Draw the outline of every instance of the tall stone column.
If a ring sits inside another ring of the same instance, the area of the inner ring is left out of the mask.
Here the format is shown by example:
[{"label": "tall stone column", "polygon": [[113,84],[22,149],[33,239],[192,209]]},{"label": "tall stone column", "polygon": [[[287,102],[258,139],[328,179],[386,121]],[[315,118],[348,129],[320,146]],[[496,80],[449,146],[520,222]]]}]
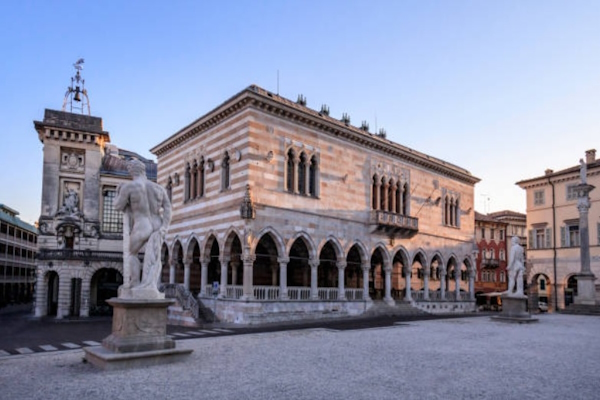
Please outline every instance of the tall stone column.
[{"label": "tall stone column", "polygon": [[169,282],[170,284],[174,284],[175,282],[175,273],[176,263],[178,263],[174,260],[172,260],[169,265]]},{"label": "tall stone column", "polygon": [[474,287],[476,270],[474,268],[470,268],[469,271],[469,288],[468,286],[469,294],[469,300],[471,301],[475,301],[475,292]]},{"label": "tall stone column", "polygon": [[345,271],[346,265],[347,267],[346,261],[337,261],[336,265],[338,269],[338,300],[345,300]]},{"label": "tall stone column", "polygon": [[207,260],[203,260],[205,261],[201,261],[201,280],[200,297],[206,297],[210,295],[210,294],[206,292],[206,287],[208,283],[208,267],[209,261]]},{"label": "tall stone column", "polygon": [[318,290],[318,270],[319,260],[317,259],[310,259],[309,262],[311,273],[311,299],[313,300],[317,300],[319,299]]},{"label": "tall stone column", "polygon": [[446,269],[441,267],[440,272],[440,300],[442,300],[442,301],[446,299],[446,293],[445,295],[446,289]]},{"label": "tall stone column", "polygon": [[190,278],[190,270],[191,260],[185,259],[184,262],[184,282],[183,282],[185,290],[189,290]]},{"label": "tall stone column", "polygon": [[375,184],[376,189],[375,192],[375,208],[376,210],[380,210],[381,208],[380,196],[381,188],[381,180],[379,179],[378,178]]},{"label": "tall stone column", "polygon": [[389,261],[385,261],[383,266],[384,270],[385,281],[384,294],[384,300],[386,303],[391,305],[395,303],[391,295],[391,283],[392,263]]},{"label": "tall stone column", "polygon": [[410,301],[412,301],[411,284],[411,278],[412,266],[406,265],[403,266],[403,270],[405,277],[405,300]]},{"label": "tall stone column", "polygon": [[221,266],[220,279],[219,297],[222,298],[226,297],[227,291],[227,285],[228,269],[229,259],[222,258],[220,261]]},{"label": "tall stone column", "polygon": [[237,274],[240,263],[239,261],[231,261],[230,265],[232,273],[232,278],[231,283],[233,286],[237,285]]},{"label": "tall stone column", "polygon": [[455,266],[454,268],[455,274],[455,300],[458,301],[460,300],[460,286],[461,270],[459,267]]},{"label": "tall stone column", "polygon": [[371,299],[369,295],[369,279],[370,263],[368,262],[363,262],[361,266],[361,267],[363,274],[363,300],[367,301],[371,301]]},{"label": "tall stone column", "polygon": [[423,295],[423,299],[425,300],[429,300],[429,284],[430,274],[431,270],[429,265],[427,264],[423,266],[423,276],[424,280]]},{"label": "tall stone column", "polygon": [[577,277],[578,293],[574,300],[576,304],[593,305],[596,303],[595,296],[595,286],[594,281],[597,279],[591,271],[590,264],[589,239],[588,213],[590,206],[589,194],[595,187],[586,183],[584,173],[582,171],[582,183],[574,187],[578,197],[579,224],[580,242],[580,251],[581,269],[580,273]]},{"label": "tall stone column", "polygon": [[287,266],[290,258],[278,258],[279,265],[280,281],[279,300],[288,300],[287,274]]},{"label": "tall stone column", "polygon": [[47,294],[48,288],[44,281],[44,272],[38,266],[36,279],[35,298],[35,317],[41,317],[47,315]]},{"label": "tall stone column", "polygon": [[243,300],[250,300],[254,299],[253,286],[253,264],[256,258],[256,255],[244,255],[242,259],[244,272],[243,279]]}]

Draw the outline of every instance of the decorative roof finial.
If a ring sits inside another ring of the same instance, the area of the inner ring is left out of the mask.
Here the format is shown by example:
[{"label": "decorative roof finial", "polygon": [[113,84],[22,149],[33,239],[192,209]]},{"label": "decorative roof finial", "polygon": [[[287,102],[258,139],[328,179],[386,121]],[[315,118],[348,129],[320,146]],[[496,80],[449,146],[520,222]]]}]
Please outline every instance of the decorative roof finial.
[{"label": "decorative roof finial", "polygon": [[85,80],[81,76],[80,72],[83,68],[84,59],[81,58],[72,65],[76,70],[75,76],[71,78],[71,84],[67,89],[63,102],[62,111],[66,111],[67,105],[69,103],[69,112],[73,113],[73,109],[78,110],[83,114],[87,108],[87,115],[91,115],[89,100],[85,86],[84,88]]}]

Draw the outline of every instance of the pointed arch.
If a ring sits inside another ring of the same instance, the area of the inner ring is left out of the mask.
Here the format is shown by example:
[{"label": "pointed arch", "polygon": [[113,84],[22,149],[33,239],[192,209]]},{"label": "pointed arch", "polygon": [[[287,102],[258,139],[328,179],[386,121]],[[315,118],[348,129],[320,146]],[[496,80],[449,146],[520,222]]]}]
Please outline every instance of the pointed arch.
[{"label": "pointed arch", "polygon": [[317,249],[316,245],[310,235],[304,231],[299,231],[289,240],[285,250],[285,254],[289,255],[292,247],[295,241],[299,239],[303,240],[308,250],[310,260],[311,259],[316,259],[317,255]]}]

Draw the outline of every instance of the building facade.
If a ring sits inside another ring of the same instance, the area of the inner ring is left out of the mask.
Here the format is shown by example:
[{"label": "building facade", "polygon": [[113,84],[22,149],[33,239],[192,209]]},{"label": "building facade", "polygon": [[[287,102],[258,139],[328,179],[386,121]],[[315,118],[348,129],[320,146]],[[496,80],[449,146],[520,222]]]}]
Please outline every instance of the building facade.
[{"label": "building facade", "polygon": [[18,217],[19,212],[3,204],[0,204],[0,308],[12,304],[32,303],[35,287],[35,258],[38,233],[37,228],[23,221]]},{"label": "building facade", "polygon": [[[581,270],[580,245],[580,224],[577,195],[575,187],[581,183],[581,171],[579,165],[559,171],[546,170],[544,175],[516,183],[527,193],[527,272],[530,303],[534,306],[539,301],[546,301],[550,310],[560,310],[572,303],[577,293],[577,276]],[[587,150],[585,159],[587,170],[587,183],[597,188],[589,193],[590,203],[588,219],[589,223],[589,243],[591,272],[597,277],[600,275],[600,160],[596,160],[596,150]],[[596,281],[596,292],[600,291],[600,287]]]},{"label": "building facade", "polygon": [[104,300],[116,296],[118,287],[122,282],[122,232],[123,228],[122,214],[114,209],[113,203],[118,185],[126,180],[130,179],[126,167],[126,160],[135,157],[146,163],[148,178],[156,180],[156,164],[134,153],[119,149],[110,143],[109,133],[103,130],[102,119],[94,116],[46,109],[43,121],[35,121],[34,125],[43,148],[43,175],[41,209],[39,224],[36,303],[35,316],[76,317],[86,317],[90,315],[110,313],[111,309]]},{"label": "building facade", "polygon": [[431,312],[474,309],[475,264],[473,251],[474,227],[473,192],[478,179],[464,169],[387,140],[384,132],[371,134],[365,122],[360,128],[352,126],[346,114],[339,120],[331,117],[325,105],[318,111],[306,107],[306,99],[301,96],[294,102],[252,85],[154,147],[159,168],[158,183],[165,186],[172,200],[173,217],[163,250],[163,281],[178,285],[199,299],[201,307],[212,310],[222,322],[248,323],[327,316],[362,314],[378,299],[392,306],[402,301]]},{"label": "building facade", "polygon": [[507,223],[496,219],[490,215],[486,215],[475,212],[475,233],[477,245],[479,252],[477,258],[477,274],[475,286],[476,294],[483,294],[506,291],[507,289],[507,241],[506,237],[507,227]]}]

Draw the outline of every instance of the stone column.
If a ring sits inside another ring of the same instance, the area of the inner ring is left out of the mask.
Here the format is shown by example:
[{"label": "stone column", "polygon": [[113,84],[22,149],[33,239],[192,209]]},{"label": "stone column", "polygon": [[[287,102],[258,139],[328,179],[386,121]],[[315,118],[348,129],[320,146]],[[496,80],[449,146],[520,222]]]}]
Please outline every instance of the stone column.
[{"label": "stone column", "polygon": [[446,289],[446,269],[441,267],[440,272],[440,300],[444,301],[446,298],[446,293],[445,295]]},{"label": "stone column", "polygon": [[209,293],[206,293],[206,287],[208,283],[207,281],[208,279],[208,267],[209,261],[207,260],[203,260],[205,261],[201,261],[201,280],[200,297],[206,297],[210,295]]},{"label": "stone column", "polygon": [[279,265],[280,281],[279,300],[288,300],[287,275],[287,265],[289,261],[289,257],[288,259],[283,257],[278,259]]},{"label": "stone column", "polygon": [[455,300],[458,301],[460,300],[460,287],[461,269],[455,266],[455,270],[454,268],[455,274]]},{"label": "stone column", "polygon": [[223,259],[220,259],[221,268],[220,275],[220,279],[219,298],[223,298],[226,297],[227,291],[227,285],[228,269],[229,259],[221,258]]},{"label": "stone column", "polygon": [[189,290],[190,278],[190,268],[191,260],[185,259],[184,262],[184,282],[183,282],[185,290]]},{"label": "stone column", "polygon": [[345,284],[344,280],[345,276],[346,261],[337,261],[336,265],[338,269],[338,300],[345,300]]},{"label": "stone column", "polygon": [[389,206],[390,212],[395,213],[396,213],[396,203],[397,183],[393,186],[392,187],[391,203]]},{"label": "stone column", "polygon": [[384,270],[385,279],[384,296],[384,301],[388,304],[392,305],[395,304],[395,303],[391,295],[391,281],[392,265],[391,261],[385,261],[383,266]]},{"label": "stone column", "polygon": [[469,293],[469,300],[471,301],[475,301],[475,292],[474,287],[476,270],[472,267],[469,271],[469,289],[468,287]]},{"label": "stone column", "polygon": [[429,264],[428,266],[427,264],[422,267],[423,269],[424,286],[423,289],[423,299],[425,300],[429,300],[429,284],[430,274],[431,270]]},{"label": "stone column", "polygon": [[62,319],[64,316],[68,316],[70,305],[71,291],[70,289],[71,281],[70,277],[62,276],[59,275],[58,295],[58,299],[57,312],[56,319]]},{"label": "stone column", "polygon": [[381,188],[381,181],[379,178],[376,180],[375,187],[376,187],[375,194],[375,210],[380,210],[381,208],[380,196]]},{"label": "stone column", "polygon": [[299,156],[300,155],[296,154],[294,155],[293,164],[294,178],[292,183],[293,187],[293,193],[299,193],[299,183],[298,185],[299,179],[298,167],[299,163]]},{"label": "stone column", "polygon": [[244,271],[243,280],[243,300],[250,300],[254,299],[253,286],[253,264],[256,258],[256,255],[244,255],[242,259]]},{"label": "stone column", "polygon": [[169,265],[169,282],[170,284],[174,284],[175,282],[175,273],[176,263],[178,263],[174,260],[172,260]]},{"label": "stone column", "polygon": [[47,314],[47,295],[48,288],[44,281],[44,272],[38,266],[37,271],[36,281],[35,296],[35,317],[41,317]]},{"label": "stone column", "polygon": [[389,198],[388,194],[389,188],[389,183],[387,182],[385,182],[383,186],[384,197],[383,200],[383,205],[382,207],[383,211],[389,211]]},{"label": "stone column", "polygon": [[367,301],[371,301],[371,299],[369,295],[369,277],[370,263],[368,262],[363,262],[361,266],[361,267],[363,274],[363,300]]},{"label": "stone column", "polygon": [[411,278],[412,266],[407,265],[403,265],[403,270],[405,278],[405,300],[410,301],[412,301],[411,284]]},{"label": "stone column", "polygon": [[310,259],[309,262],[311,273],[311,299],[313,300],[317,300],[319,299],[318,292],[318,270],[319,260],[317,259]]},{"label": "stone column", "polygon": [[590,268],[589,236],[588,213],[590,206],[589,194],[595,187],[586,183],[584,175],[582,178],[583,182],[574,188],[578,197],[579,224],[580,242],[580,251],[581,269],[580,273],[577,277],[578,293],[574,300],[575,304],[593,305],[596,303],[595,298],[595,286],[594,282],[596,279]]},{"label": "stone column", "polygon": [[237,284],[237,274],[240,263],[239,261],[231,261],[230,265],[232,273],[232,278],[231,282],[232,286],[238,285]]}]

